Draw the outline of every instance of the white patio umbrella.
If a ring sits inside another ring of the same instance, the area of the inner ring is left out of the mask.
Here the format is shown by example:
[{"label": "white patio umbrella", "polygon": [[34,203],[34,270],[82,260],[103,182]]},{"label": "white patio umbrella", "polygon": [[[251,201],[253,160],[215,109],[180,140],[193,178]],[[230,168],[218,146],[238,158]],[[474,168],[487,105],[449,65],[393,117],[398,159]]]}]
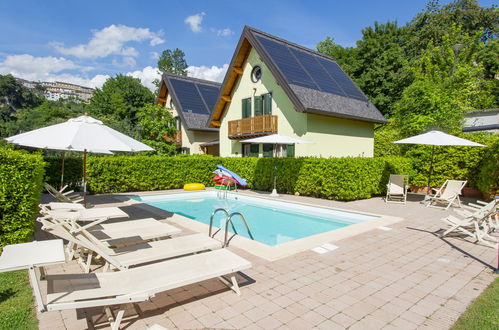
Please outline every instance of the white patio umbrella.
[{"label": "white patio umbrella", "polygon": [[274,144],[273,152],[274,160],[274,186],[272,191],[271,196],[278,196],[276,188],[276,181],[277,159],[277,145],[305,144],[313,144],[313,142],[306,141],[291,137],[277,134],[270,135],[249,139],[240,141],[243,143],[262,144]]},{"label": "white patio umbrella", "polygon": [[429,132],[415,136],[407,138],[393,142],[393,143],[404,144],[415,144],[432,145],[431,159],[430,164],[428,180],[427,194],[431,193],[430,192],[430,185],[431,177],[433,173],[433,166],[435,146],[463,146],[482,147],[486,146],[466,139],[461,138],[441,132],[441,131],[434,130]]},{"label": "white patio umbrella", "polygon": [[155,150],[150,147],[105,125],[100,121],[86,115],[70,119],[66,122],[49,126],[6,138],[8,142],[13,144],[37,148],[74,151],[83,151],[84,173],[84,198],[86,198],[86,156],[87,152],[103,153],[110,153],[110,151],[125,151],[129,152],[146,151],[150,151]]}]

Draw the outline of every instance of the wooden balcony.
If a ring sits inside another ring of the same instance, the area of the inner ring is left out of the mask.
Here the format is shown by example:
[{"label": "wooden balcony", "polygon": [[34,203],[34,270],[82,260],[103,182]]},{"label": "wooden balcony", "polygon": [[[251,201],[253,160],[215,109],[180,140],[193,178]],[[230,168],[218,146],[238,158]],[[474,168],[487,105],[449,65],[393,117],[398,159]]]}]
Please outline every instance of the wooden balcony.
[{"label": "wooden balcony", "polygon": [[229,139],[234,139],[234,140],[250,138],[260,136],[268,135],[277,133],[278,127],[278,121],[276,115],[263,115],[261,116],[251,117],[238,120],[229,121],[228,134]]},{"label": "wooden balcony", "polygon": [[169,142],[171,142],[178,146],[181,146],[182,144],[182,132],[179,130],[177,130],[177,131],[173,137],[165,136],[164,137],[165,140]]}]

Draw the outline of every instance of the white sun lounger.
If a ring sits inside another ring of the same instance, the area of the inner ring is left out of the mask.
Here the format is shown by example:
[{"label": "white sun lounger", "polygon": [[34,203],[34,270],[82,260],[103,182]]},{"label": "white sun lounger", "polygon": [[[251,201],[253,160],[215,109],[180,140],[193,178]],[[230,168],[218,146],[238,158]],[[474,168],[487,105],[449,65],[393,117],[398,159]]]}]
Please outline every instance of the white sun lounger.
[{"label": "white sun lounger", "polygon": [[84,229],[88,229],[97,225],[110,219],[125,218],[129,218],[128,214],[123,211],[117,207],[103,207],[101,208],[96,208],[80,210],[71,211],[65,210],[41,210],[41,213],[62,220],[69,221],[76,224],[76,221],[85,222],[89,222],[80,228]]},{"label": "white sun lounger", "polygon": [[461,203],[459,197],[463,188],[466,185],[467,181],[450,180],[446,180],[442,186],[438,190],[432,189],[436,191],[436,193],[430,197],[425,207],[438,207],[437,204],[444,204],[446,210],[453,204],[457,201],[457,206],[461,208]]},{"label": "white sun lounger", "polygon": [[395,202],[402,203],[406,204],[408,185],[408,175],[400,175],[390,174],[389,181],[387,185],[387,193],[385,198],[385,202]]},{"label": "white sun lounger", "polygon": [[81,204],[64,202],[51,202],[47,204],[40,204],[40,208],[45,211],[68,210],[71,211],[83,210],[87,208]]},{"label": "white sun lounger", "polygon": [[[0,260],[0,272],[4,272],[22,269],[28,269],[39,312],[94,307],[104,307],[108,315],[113,315],[109,307],[113,305],[122,305],[115,318],[110,321],[112,329],[118,329],[124,313],[124,304],[146,301],[161,292],[218,277],[240,296],[240,290],[234,273],[251,268],[250,262],[225,249],[222,249],[165,261],[119,272],[84,274],[45,275],[46,286],[40,286],[40,278],[35,270],[49,264],[64,262],[64,256],[62,240],[53,240],[12,245],[6,246]],[[46,302],[42,300],[41,287],[47,287]],[[225,279],[224,275],[231,275],[230,282]]]},{"label": "white sun lounger", "polygon": [[[46,219],[40,217],[40,221],[43,225],[42,229],[46,230],[56,236],[66,240],[80,248],[80,255],[78,259],[85,272],[89,272],[94,253],[105,260],[104,271],[111,267],[122,270],[142,264],[199,252],[221,248],[222,244],[218,241],[206,235],[200,234],[194,234],[165,240],[150,242],[142,242],[138,244],[124,246],[116,248],[109,247],[106,243],[101,241],[93,235],[93,232],[84,231],[74,234],[69,233],[69,225],[63,222],[58,226]],[[87,250],[86,260],[84,260],[84,251],[81,251],[82,247]],[[72,258],[73,250],[67,251]],[[49,231],[46,227],[50,227]]]}]

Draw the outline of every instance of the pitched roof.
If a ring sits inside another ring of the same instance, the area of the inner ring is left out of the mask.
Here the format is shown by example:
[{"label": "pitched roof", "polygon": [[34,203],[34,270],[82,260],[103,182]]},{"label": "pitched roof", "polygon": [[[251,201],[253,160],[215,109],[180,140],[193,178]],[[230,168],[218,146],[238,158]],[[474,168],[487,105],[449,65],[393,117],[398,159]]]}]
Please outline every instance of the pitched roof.
[{"label": "pitched roof", "polygon": [[251,49],[254,48],[293,103],[297,111],[359,120],[378,123],[383,123],[387,122],[381,113],[368,99],[360,89],[348,76],[333,59],[325,55],[263,32],[248,26],[245,26],[222,86],[221,91],[211,118],[213,124],[219,120],[224,112],[227,98],[222,96],[230,96],[240,76],[242,67]]},{"label": "pitched roof", "polygon": [[164,73],[162,77],[162,81],[158,98],[156,103],[165,105],[167,92],[171,95],[172,101],[182,121],[188,130],[219,131],[215,128],[209,128],[207,124],[218,95],[221,84],[215,82],[189,77],[172,74],[168,73]]}]

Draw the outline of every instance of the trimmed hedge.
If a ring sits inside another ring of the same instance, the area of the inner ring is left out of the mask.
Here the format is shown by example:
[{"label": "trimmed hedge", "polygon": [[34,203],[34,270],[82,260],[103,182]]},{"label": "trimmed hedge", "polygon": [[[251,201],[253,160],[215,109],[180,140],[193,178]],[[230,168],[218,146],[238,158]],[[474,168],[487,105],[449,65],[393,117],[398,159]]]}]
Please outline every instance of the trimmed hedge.
[{"label": "trimmed hedge", "polygon": [[[83,164],[82,157],[72,156],[66,156],[64,160],[64,185],[68,185],[69,189],[77,189],[81,186],[83,173]],[[61,170],[62,160],[60,156],[45,156],[44,159],[47,164],[46,172],[45,181],[54,187],[59,188],[61,183]]]},{"label": "trimmed hedge", "polygon": [[198,182],[213,187],[212,172],[218,163],[237,173],[248,181],[250,188],[269,191],[272,189],[274,160],[277,164],[277,191],[331,199],[351,200],[365,198],[384,193],[389,173],[411,173],[411,162],[401,157],[369,158],[277,158],[222,158],[201,155],[203,156],[179,156],[175,157],[155,156],[125,156],[89,157],[87,168],[89,190],[98,193],[104,193],[157,190],[182,188],[185,183]]},{"label": "trimmed hedge", "polygon": [[35,226],[35,217],[38,211],[38,205],[42,190],[45,163],[40,155],[0,148],[0,248],[4,245],[30,241],[34,232]]}]

